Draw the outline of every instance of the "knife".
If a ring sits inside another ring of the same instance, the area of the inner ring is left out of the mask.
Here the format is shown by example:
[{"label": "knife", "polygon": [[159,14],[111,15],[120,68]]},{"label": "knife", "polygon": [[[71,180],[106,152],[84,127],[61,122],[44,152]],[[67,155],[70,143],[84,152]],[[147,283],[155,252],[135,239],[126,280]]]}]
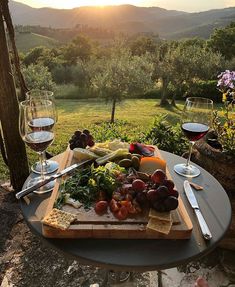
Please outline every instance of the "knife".
[{"label": "knife", "polygon": [[32,192],[35,190],[36,190],[48,183],[56,179],[61,177],[66,174],[72,171],[77,168],[82,166],[88,163],[90,163],[94,161],[93,159],[89,159],[91,160],[82,161],[84,162],[74,164],[57,173],[42,181],[32,186],[20,191],[21,192],[16,193],[16,198],[19,199]]},{"label": "knife", "polygon": [[192,189],[188,180],[185,180],[184,183],[184,188],[187,198],[197,217],[198,222],[203,236],[206,240],[210,240],[212,237],[212,235],[206,222],[201,212],[197,201]]}]

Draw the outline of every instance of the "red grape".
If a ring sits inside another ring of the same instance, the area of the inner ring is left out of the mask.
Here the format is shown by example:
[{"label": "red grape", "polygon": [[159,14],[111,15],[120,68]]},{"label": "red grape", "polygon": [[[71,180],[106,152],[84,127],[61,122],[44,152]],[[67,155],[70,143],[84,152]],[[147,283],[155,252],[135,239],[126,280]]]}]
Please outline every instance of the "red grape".
[{"label": "red grape", "polygon": [[160,198],[166,198],[168,196],[169,192],[167,187],[162,185],[163,186],[159,186],[157,189],[157,192]]},{"label": "red grape", "polygon": [[155,170],[153,174],[151,175],[151,179],[154,183],[161,184],[162,184],[165,179],[166,179],[166,175],[165,172],[160,169],[156,169],[158,170]]},{"label": "red grape", "polygon": [[173,181],[169,179],[165,179],[163,182],[163,185],[167,187],[169,191],[172,191],[174,189],[174,185],[175,186]]},{"label": "red grape", "polygon": [[144,190],[145,190],[146,186],[146,185],[143,181],[139,179],[135,179],[132,183],[132,189],[135,191],[140,192]]},{"label": "red grape", "polygon": [[149,189],[151,190],[148,190],[147,195],[147,199],[148,199],[150,203],[154,203],[158,198],[159,200],[159,195],[157,191],[158,190],[153,189]]}]

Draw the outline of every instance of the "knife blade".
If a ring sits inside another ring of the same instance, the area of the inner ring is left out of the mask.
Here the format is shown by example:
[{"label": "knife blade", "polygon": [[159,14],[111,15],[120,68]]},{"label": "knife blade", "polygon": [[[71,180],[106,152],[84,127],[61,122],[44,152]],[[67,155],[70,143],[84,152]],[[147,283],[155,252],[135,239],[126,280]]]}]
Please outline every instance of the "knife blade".
[{"label": "knife blade", "polygon": [[75,169],[84,165],[88,163],[95,161],[92,159],[78,163],[74,164],[57,173],[42,181],[32,186],[22,190],[15,195],[17,199],[19,199],[38,189],[48,183],[54,180],[63,176],[64,175],[69,173]]},{"label": "knife blade", "polygon": [[212,237],[212,235],[206,222],[201,212],[196,198],[188,180],[185,180],[184,183],[184,187],[185,193],[189,202],[195,213],[201,230],[203,236],[206,240],[210,240]]}]

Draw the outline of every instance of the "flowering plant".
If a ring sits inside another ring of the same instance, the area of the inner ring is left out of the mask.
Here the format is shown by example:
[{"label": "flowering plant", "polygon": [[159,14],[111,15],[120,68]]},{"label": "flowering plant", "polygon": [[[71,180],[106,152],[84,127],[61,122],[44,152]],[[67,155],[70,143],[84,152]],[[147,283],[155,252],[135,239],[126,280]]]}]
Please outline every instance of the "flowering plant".
[{"label": "flowering plant", "polygon": [[234,109],[235,103],[235,71],[227,70],[223,72],[218,76],[218,81],[217,86],[222,93],[222,100],[224,104],[224,108],[221,113],[222,117],[215,111],[213,122],[213,128],[217,134],[218,140],[222,146],[223,150],[230,154],[235,155],[235,113]]}]

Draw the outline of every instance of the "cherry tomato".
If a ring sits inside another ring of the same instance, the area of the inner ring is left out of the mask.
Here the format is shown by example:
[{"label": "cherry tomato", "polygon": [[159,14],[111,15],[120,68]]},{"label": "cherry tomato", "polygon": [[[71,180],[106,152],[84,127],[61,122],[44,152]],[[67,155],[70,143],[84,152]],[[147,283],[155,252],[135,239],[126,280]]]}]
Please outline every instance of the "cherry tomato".
[{"label": "cherry tomato", "polygon": [[114,214],[116,218],[120,220],[124,220],[126,219],[128,215],[128,211],[126,207],[125,206],[121,206],[119,210],[120,211],[115,212]]},{"label": "cherry tomato", "polygon": [[118,203],[115,199],[112,199],[109,204],[110,209],[112,212],[116,212],[119,211],[120,207]]},{"label": "cherry tomato", "polygon": [[104,214],[106,211],[107,213],[108,203],[107,201],[98,201],[97,203],[96,201],[95,208],[95,212],[100,215]]}]

